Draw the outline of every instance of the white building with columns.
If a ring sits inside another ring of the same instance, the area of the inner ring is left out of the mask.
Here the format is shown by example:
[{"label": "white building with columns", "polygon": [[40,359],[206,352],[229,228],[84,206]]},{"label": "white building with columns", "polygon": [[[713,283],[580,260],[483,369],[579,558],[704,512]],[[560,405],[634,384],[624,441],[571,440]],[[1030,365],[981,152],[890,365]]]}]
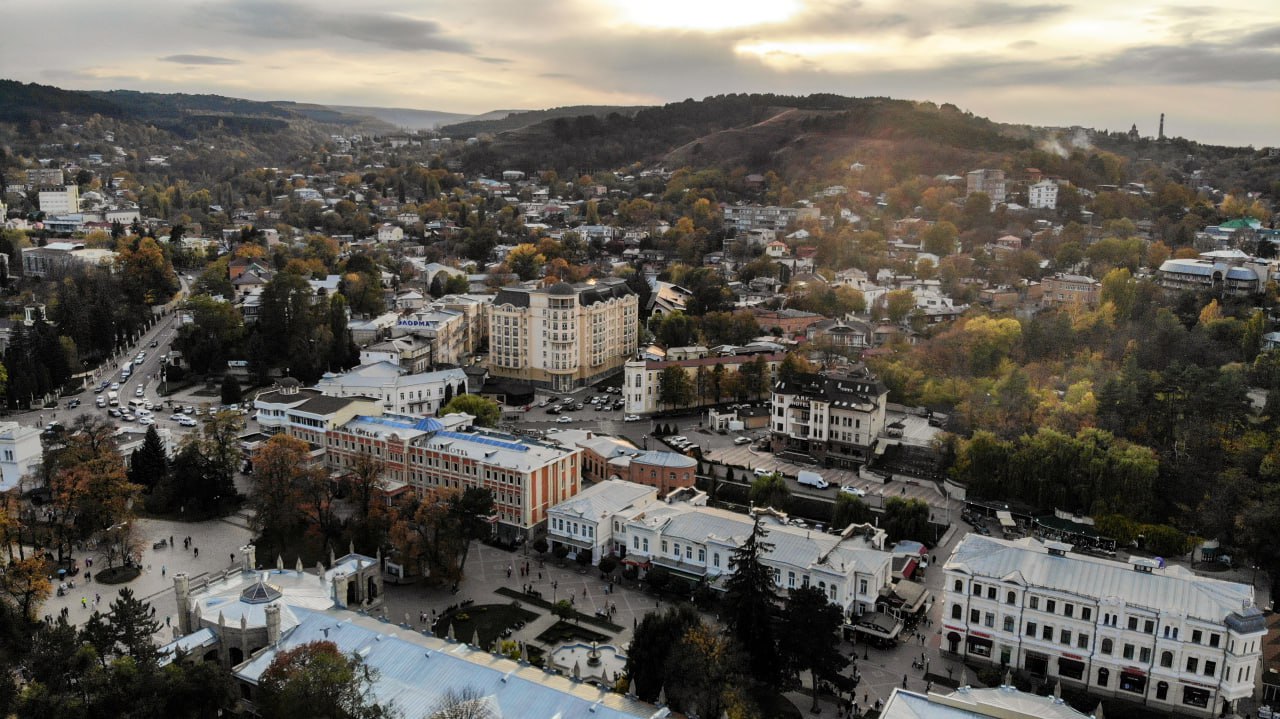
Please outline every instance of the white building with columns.
[{"label": "white building with columns", "polygon": [[1157,710],[1212,717],[1234,710],[1237,701],[1253,696],[1266,628],[1264,616],[1254,605],[1253,586],[1199,576],[1182,567],[1135,557],[1127,563],[1070,553],[1071,545],[1028,538],[1012,541],[971,534],[962,540],[945,566],[942,650],[1076,686],[1093,694],[1147,705]]}]

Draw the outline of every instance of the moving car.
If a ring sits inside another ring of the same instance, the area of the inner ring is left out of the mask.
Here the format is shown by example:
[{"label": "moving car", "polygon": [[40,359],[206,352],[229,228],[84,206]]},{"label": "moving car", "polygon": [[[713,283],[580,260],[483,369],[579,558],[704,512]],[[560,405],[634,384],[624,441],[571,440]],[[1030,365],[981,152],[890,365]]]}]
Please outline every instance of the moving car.
[{"label": "moving car", "polygon": [[850,485],[845,485],[840,487],[840,492],[852,495],[858,497],[864,497],[867,495],[867,491],[863,489]]},{"label": "moving car", "polygon": [[573,418],[568,416],[562,416],[557,419],[557,423],[569,423],[573,422]]},{"label": "moving car", "polygon": [[637,422],[642,419],[637,415],[631,414],[633,415],[627,415],[623,418],[625,422]]},{"label": "moving car", "polygon": [[145,393],[143,386],[138,386],[135,391],[135,397],[143,397]]},{"label": "moving car", "polygon": [[734,444],[737,445],[749,444],[752,440],[748,437],[744,436],[740,436],[734,439]]}]

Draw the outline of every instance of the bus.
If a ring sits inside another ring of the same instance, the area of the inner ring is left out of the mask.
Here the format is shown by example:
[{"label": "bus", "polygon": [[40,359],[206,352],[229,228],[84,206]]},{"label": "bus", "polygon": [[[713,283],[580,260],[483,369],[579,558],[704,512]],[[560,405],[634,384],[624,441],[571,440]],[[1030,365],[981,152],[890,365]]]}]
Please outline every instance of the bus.
[{"label": "bus", "polygon": [[119,407],[119,399],[118,392],[114,391],[110,391],[108,394],[108,404],[112,407]]}]

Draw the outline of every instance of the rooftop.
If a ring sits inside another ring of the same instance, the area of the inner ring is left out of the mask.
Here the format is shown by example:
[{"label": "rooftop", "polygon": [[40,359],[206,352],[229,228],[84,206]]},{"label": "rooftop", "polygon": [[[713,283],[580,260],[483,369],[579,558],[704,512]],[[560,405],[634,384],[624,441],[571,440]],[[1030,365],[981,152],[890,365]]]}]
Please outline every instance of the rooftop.
[{"label": "rooftop", "polygon": [[1007,687],[980,689],[963,687],[947,695],[935,694],[923,695],[896,687],[880,713],[881,719],[975,719],[988,717],[1002,719],[1088,719],[1088,716],[1052,696],[1040,696],[1019,691],[1015,688]]},{"label": "rooftop", "polygon": [[1077,554],[1051,555],[1041,543],[1031,537],[1013,541],[971,534],[961,541],[943,569],[978,576],[999,578],[1005,581],[1102,599],[1113,598],[1131,606],[1162,612],[1175,613],[1214,623],[1223,623],[1231,613],[1244,618],[1245,609],[1253,604],[1254,594],[1252,586],[1200,576],[1176,565],[1147,572],[1138,572],[1126,563]]},{"label": "rooftop", "polygon": [[570,499],[555,506],[552,511],[559,514],[569,514],[583,518],[600,519],[630,506],[647,497],[656,500],[656,491],[653,487],[620,480],[608,480],[587,488]]}]

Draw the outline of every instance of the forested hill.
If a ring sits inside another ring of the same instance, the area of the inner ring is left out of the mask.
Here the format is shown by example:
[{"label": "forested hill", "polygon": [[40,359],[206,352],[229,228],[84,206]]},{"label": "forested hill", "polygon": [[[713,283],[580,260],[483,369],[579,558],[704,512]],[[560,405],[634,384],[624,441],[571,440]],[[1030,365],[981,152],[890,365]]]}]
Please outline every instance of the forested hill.
[{"label": "forested hill", "polygon": [[377,131],[390,131],[394,128],[371,117],[346,113],[321,106],[302,105],[290,102],[262,102],[208,94],[156,93],[125,90],[95,91],[71,91],[49,86],[0,79],[0,121],[26,125],[25,129],[33,131],[75,118],[85,118],[93,115],[147,123],[188,138],[215,125],[226,131],[248,134],[285,131],[294,123],[308,121],[341,126],[361,125]]},{"label": "forested hill", "polygon": [[603,117],[614,113],[625,116],[631,116],[645,108],[642,106],[567,106],[542,110],[522,111],[513,111],[498,117],[491,117],[496,113],[489,113],[483,116],[445,126],[439,129],[443,135],[455,138],[466,138],[486,133],[493,134],[517,130],[551,120],[584,116]]},{"label": "forested hill", "polygon": [[502,166],[525,170],[617,167],[633,163],[714,166],[747,165],[758,168],[782,168],[793,163],[809,163],[816,157],[844,154],[855,141],[915,141],[972,152],[1008,152],[1030,147],[1027,128],[1001,125],[952,107],[883,98],[852,98],[835,95],[786,96],[766,94],[730,94],[642,109],[631,115],[620,113],[556,118],[496,135],[492,142],[472,149],[463,160],[468,169],[487,172]]}]

